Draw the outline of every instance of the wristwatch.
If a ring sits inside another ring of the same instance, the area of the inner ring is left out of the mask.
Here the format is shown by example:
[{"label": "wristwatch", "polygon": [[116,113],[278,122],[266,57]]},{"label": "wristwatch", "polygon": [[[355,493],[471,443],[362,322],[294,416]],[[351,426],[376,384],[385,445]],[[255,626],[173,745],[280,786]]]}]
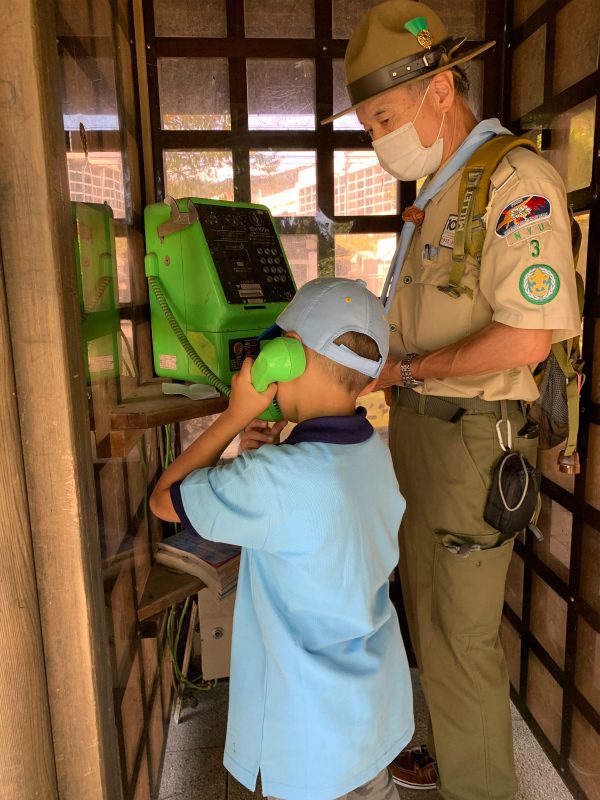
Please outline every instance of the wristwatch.
[{"label": "wristwatch", "polygon": [[418,354],[416,353],[408,353],[400,360],[400,366],[402,381],[402,386],[406,388],[412,388],[423,385],[423,381],[419,381],[413,377],[410,366],[412,361]]}]

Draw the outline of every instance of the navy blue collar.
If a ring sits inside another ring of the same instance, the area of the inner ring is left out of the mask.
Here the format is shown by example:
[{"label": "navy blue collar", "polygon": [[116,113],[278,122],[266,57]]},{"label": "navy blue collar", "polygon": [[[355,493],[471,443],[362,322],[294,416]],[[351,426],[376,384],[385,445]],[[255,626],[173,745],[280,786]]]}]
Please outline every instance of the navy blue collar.
[{"label": "navy blue collar", "polygon": [[297,444],[303,442],[317,442],[335,444],[356,444],[368,440],[375,431],[366,418],[366,410],[362,407],[358,407],[354,415],[348,416],[326,416],[309,419],[299,423],[292,431],[283,444]]}]

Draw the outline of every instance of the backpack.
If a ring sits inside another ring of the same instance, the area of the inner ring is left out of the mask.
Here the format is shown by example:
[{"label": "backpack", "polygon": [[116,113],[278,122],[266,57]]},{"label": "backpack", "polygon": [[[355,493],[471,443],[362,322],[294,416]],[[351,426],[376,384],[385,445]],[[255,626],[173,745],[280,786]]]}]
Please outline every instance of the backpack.
[{"label": "backpack", "polygon": [[[540,397],[528,407],[528,418],[539,427],[539,449],[550,449],[564,442],[565,446],[558,456],[559,471],[571,474],[579,473],[579,458],[576,450],[579,420],[579,394],[583,380],[580,341],[578,337],[554,343],[547,358],[536,367],[534,374]],[[509,135],[498,135],[487,141],[476,150],[463,167],[459,191],[459,204],[453,251],[453,261],[448,285],[439,289],[453,297],[472,293],[470,289],[461,285],[467,253],[480,263],[485,235],[484,216],[488,205],[491,176],[507,153],[517,147],[524,147],[538,154],[538,149],[530,139]],[[573,255],[576,267],[581,241],[581,230],[569,209]],[[582,277],[576,272],[576,279],[580,316],[582,315],[584,294]]]}]

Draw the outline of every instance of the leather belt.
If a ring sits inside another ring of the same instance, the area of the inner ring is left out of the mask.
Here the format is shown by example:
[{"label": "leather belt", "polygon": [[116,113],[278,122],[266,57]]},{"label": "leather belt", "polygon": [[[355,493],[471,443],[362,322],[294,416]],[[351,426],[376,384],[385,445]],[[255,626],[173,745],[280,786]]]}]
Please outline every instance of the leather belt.
[{"label": "leather belt", "polygon": [[[428,416],[432,416],[447,421],[457,422],[464,413],[487,413],[494,414],[500,419],[502,415],[501,406],[501,401],[487,401],[477,397],[472,398],[454,397],[441,397],[430,395],[422,395],[409,388],[394,386],[392,390],[392,399],[401,406],[413,409]],[[521,408],[520,400],[505,400],[507,412],[515,411]]]}]

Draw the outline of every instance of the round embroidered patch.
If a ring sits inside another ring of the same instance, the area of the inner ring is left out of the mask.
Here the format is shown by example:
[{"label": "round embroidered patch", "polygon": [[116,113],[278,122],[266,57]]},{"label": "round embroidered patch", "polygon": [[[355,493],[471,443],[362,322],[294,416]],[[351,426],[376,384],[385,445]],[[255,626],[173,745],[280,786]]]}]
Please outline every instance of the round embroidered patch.
[{"label": "round embroidered patch", "polygon": [[534,304],[544,304],[550,301],[557,295],[560,285],[559,277],[555,270],[549,266],[544,264],[534,264],[523,271],[519,282],[519,286],[521,293],[525,299]]}]

